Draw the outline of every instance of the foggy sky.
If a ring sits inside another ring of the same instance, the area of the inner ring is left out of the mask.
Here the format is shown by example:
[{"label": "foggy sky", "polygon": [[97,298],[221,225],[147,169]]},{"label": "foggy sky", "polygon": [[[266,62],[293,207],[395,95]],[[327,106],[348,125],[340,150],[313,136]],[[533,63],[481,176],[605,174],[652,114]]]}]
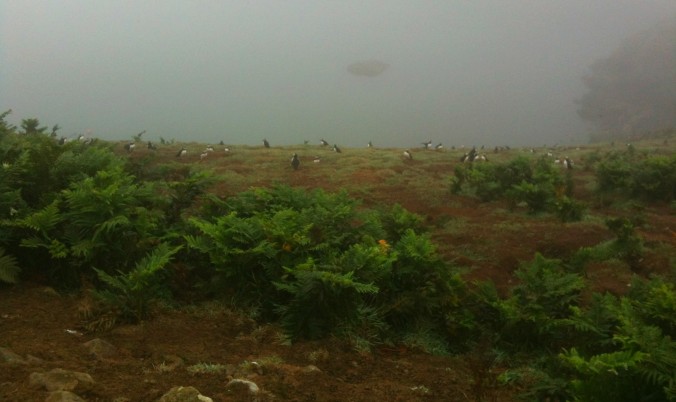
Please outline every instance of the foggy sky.
[{"label": "foggy sky", "polygon": [[[144,138],[257,145],[266,137],[273,145],[289,145],[326,138],[331,143],[360,147],[370,140],[377,146],[410,147],[428,139],[450,145],[531,145],[585,143],[589,129],[578,119],[574,102],[586,92],[580,80],[592,62],[607,56],[628,36],[651,27],[662,18],[676,15],[676,0],[441,0],[437,1],[405,0],[277,1],[213,0],[173,1],[5,0],[0,3],[0,112],[13,109],[8,121],[18,126],[23,118],[38,117],[43,125],[59,124],[65,137],[81,133],[112,140],[127,139],[146,129]],[[390,66],[378,76],[357,76],[347,71],[348,64],[376,59]]]}]

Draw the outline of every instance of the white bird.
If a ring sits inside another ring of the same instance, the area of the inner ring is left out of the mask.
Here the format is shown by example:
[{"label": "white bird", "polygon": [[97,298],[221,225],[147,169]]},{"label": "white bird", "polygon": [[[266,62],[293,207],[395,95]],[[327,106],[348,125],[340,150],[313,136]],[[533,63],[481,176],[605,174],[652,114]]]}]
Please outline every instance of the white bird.
[{"label": "white bird", "polygon": [[200,156],[200,160],[202,160],[208,156],[208,152],[205,151],[201,153]]},{"label": "white bird", "polygon": [[412,160],[412,155],[410,151],[411,150],[405,150],[403,153],[404,157],[410,160]]},{"label": "white bird", "polygon": [[187,150],[185,148],[181,148],[183,149],[179,150],[176,156],[177,157],[182,157],[186,155],[187,154]]}]

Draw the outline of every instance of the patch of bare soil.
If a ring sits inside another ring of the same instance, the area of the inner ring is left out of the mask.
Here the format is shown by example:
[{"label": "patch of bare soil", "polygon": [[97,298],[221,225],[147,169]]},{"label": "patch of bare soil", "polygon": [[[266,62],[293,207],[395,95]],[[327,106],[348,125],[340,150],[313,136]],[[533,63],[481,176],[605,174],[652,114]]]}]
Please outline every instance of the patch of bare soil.
[{"label": "patch of bare soil", "polygon": [[[24,285],[0,289],[0,346],[22,357],[21,361],[8,362],[0,360],[0,401],[44,401],[50,393],[46,390],[30,386],[30,373],[50,371],[55,368],[87,373],[94,378],[95,387],[78,395],[88,401],[156,401],[174,386],[192,386],[215,401],[281,400],[286,401],[452,401],[473,400],[473,371],[459,358],[431,356],[402,348],[381,348],[369,353],[358,353],[340,341],[304,342],[286,346],[274,327],[261,327],[243,316],[212,305],[195,308],[157,310],[152,318],[140,324],[119,326],[105,333],[86,333],[80,328],[78,314],[82,298],[58,294],[52,289],[38,286]],[[96,337],[110,343],[115,349],[98,357],[83,345]],[[252,381],[260,388],[256,395],[226,386],[233,377]],[[506,390],[487,389],[480,392],[489,392],[503,402],[511,399]],[[217,372],[197,371],[207,364],[222,368]]]}]

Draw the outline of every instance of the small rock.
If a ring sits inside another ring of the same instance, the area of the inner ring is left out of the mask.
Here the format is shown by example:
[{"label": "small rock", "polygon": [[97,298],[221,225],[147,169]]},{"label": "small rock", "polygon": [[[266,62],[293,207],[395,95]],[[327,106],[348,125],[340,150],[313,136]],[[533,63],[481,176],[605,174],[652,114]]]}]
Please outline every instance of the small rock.
[{"label": "small rock", "polygon": [[38,357],[28,354],[26,357],[26,361],[28,364],[35,365],[43,364],[44,362],[44,360]]},{"label": "small rock", "polygon": [[45,402],[87,402],[81,398],[77,395],[71,392],[67,391],[56,391],[50,393],[48,397],[46,398]]},{"label": "small rock", "polygon": [[302,371],[305,373],[318,373],[322,371],[316,366],[312,365],[307,365],[309,366],[305,366]]},{"label": "small rock", "polygon": [[50,296],[57,297],[61,297],[61,296],[54,288],[50,287],[45,287],[41,290],[43,294]]},{"label": "small rock", "polygon": [[179,386],[171,389],[160,398],[158,402],[214,402],[211,398],[201,395],[199,391],[195,388],[191,386],[185,387]]},{"label": "small rock", "polygon": [[86,349],[90,355],[99,360],[111,357],[117,353],[117,349],[113,345],[106,341],[98,338],[96,338],[82,344]]},{"label": "small rock", "polygon": [[257,394],[260,390],[256,383],[249,380],[241,379],[233,379],[226,384],[226,388],[237,388],[246,387],[250,394]]},{"label": "small rock", "polygon": [[0,347],[0,362],[4,362],[12,364],[26,364],[26,360],[22,357],[9,349],[8,348]]},{"label": "small rock", "polygon": [[41,373],[35,372],[30,374],[29,379],[30,386],[36,388],[44,388],[48,391],[57,391],[61,390],[68,391],[86,391],[92,389],[94,381],[90,375],[86,373],[71,371],[58,368],[45,373]]},{"label": "small rock", "polygon": [[184,360],[180,357],[176,355],[164,355],[163,358],[163,363],[166,368],[166,371],[173,371],[184,366]]}]

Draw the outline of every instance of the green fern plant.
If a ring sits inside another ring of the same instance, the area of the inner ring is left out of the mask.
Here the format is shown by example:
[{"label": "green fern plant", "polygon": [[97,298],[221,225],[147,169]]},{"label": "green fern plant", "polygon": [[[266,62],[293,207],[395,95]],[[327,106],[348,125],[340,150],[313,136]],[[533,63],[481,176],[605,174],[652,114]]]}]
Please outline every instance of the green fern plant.
[{"label": "green fern plant", "polygon": [[532,261],[524,264],[515,272],[515,276],[519,279],[520,283],[512,289],[511,296],[503,306],[508,319],[506,325],[503,329],[504,336],[516,346],[530,348],[548,348],[554,346],[555,342],[560,343],[568,341],[569,334],[565,329],[567,322],[565,321],[571,314],[571,306],[577,305],[584,282],[580,274],[566,273],[560,260],[546,258],[537,252]]},{"label": "green fern plant", "polygon": [[675,401],[673,392],[676,382],[676,343],[668,332],[673,321],[673,302],[675,298],[672,285],[656,278],[650,281],[634,280],[635,289],[626,297],[598,296],[593,303],[600,309],[590,308],[583,323],[577,318],[575,328],[595,332],[591,342],[585,344],[585,337],[579,342],[580,348],[573,347],[559,354],[560,361],[571,370],[570,377],[575,396],[578,400],[609,401]]},{"label": "green fern plant", "polygon": [[283,282],[274,282],[275,287],[282,292],[288,294],[288,301],[278,306],[277,311],[280,317],[281,324],[290,335],[295,338],[303,337],[313,339],[325,336],[347,322],[355,322],[359,316],[359,309],[362,304],[362,295],[378,293],[378,289],[375,285],[361,282],[355,278],[354,272],[342,272],[342,267],[330,266],[317,266],[314,261],[310,260],[293,268],[286,268],[287,274]]},{"label": "green fern plant", "polygon": [[5,250],[0,247],[0,282],[11,283],[16,283],[18,279],[18,276],[21,271],[16,260],[13,256],[9,254],[5,254]]},{"label": "green fern plant", "polygon": [[60,192],[52,203],[12,223],[16,227],[23,229],[21,247],[47,249],[49,262],[42,264],[50,267],[51,277],[67,286],[75,285],[81,274],[91,274],[90,266],[129,266],[160,240],[160,229],[163,218],[161,211],[157,208],[159,198],[154,193],[155,188],[151,183],[136,184],[133,177],[118,167],[110,170],[98,171],[96,175],[71,184],[69,188]]},{"label": "green fern plant", "polygon": [[149,303],[157,297],[162,286],[158,274],[170,261],[173,255],[180,250],[182,246],[171,248],[167,243],[161,243],[151,252],[137,263],[134,269],[127,272],[119,270],[117,275],[112,275],[103,270],[94,268],[100,281],[108,288],[94,291],[94,296],[106,306],[113,310],[119,311],[124,318],[137,322],[147,317]]}]

